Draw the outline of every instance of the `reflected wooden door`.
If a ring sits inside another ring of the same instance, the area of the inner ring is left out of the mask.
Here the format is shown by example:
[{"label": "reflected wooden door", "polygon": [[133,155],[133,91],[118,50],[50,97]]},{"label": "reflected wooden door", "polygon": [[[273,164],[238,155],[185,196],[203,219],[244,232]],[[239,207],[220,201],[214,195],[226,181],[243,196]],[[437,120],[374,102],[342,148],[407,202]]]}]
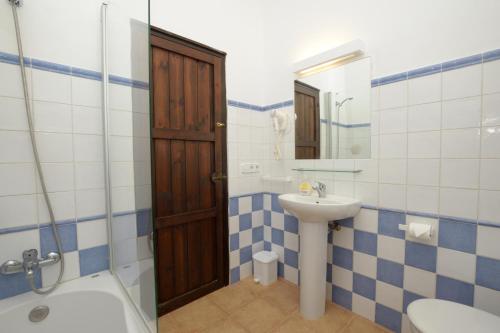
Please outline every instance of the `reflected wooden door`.
[{"label": "reflected wooden door", "polygon": [[226,147],[226,123],[224,70],[225,54],[153,27],[151,33],[152,94],[153,189],[156,242],[156,259],[158,314],[164,314],[227,284],[228,280],[227,217]]},{"label": "reflected wooden door", "polygon": [[295,159],[316,159],[320,158],[320,122],[319,99],[319,89],[301,82],[299,81],[295,81],[295,112],[296,116],[295,129]]}]

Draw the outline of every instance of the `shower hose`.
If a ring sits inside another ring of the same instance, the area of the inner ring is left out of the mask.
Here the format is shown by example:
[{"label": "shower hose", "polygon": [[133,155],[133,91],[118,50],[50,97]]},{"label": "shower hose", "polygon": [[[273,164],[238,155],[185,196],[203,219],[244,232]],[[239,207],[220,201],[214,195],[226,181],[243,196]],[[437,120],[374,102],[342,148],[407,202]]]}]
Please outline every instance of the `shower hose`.
[{"label": "shower hose", "polygon": [[20,0],[9,0],[10,4],[11,4],[15,27],[17,42],[24,95],[25,106],[31,142],[34,158],[39,177],[44,199],[46,203],[50,218],[50,222],[57,249],[60,255],[60,268],[57,280],[52,286],[44,290],[36,288],[34,274],[27,274],[27,278],[31,288],[36,294],[47,294],[56,289],[61,280],[64,273],[64,259],[61,241],[55,220],[54,211],[49,197],[43,172],[41,165],[35,136],[31,109],[31,105],[29,97],[23,52],[17,11],[17,7],[20,6]]}]

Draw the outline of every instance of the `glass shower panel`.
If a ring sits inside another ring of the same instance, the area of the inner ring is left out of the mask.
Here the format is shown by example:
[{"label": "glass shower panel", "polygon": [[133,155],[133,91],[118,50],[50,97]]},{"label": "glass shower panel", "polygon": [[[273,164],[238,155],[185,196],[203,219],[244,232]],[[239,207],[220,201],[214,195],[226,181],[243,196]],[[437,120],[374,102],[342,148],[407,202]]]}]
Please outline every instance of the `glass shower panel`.
[{"label": "glass shower panel", "polygon": [[109,157],[112,219],[111,224],[112,246],[112,269],[133,302],[152,331],[156,331],[156,308],[152,229],[150,156],[149,88],[149,46],[148,1],[126,0],[128,1],[112,2],[108,7],[108,35],[109,101]]}]

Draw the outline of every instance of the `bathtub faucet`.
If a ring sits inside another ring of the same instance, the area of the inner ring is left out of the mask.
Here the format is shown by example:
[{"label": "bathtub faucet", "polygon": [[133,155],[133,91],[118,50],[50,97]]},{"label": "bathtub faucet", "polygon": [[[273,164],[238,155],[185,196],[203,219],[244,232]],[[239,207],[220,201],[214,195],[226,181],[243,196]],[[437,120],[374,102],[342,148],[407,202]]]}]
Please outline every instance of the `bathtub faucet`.
[{"label": "bathtub faucet", "polygon": [[60,261],[60,254],[55,252],[51,252],[47,254],[47,257],[39,259],[38,256],[38,251],[35,249],[32,249],[23,251],[23,263],[16,260],[9,260],[0,266],[0,273],[5,275],[18,273],[24,271],[26,274],[27,278],[32,278],[36,269],[52,265]]}]

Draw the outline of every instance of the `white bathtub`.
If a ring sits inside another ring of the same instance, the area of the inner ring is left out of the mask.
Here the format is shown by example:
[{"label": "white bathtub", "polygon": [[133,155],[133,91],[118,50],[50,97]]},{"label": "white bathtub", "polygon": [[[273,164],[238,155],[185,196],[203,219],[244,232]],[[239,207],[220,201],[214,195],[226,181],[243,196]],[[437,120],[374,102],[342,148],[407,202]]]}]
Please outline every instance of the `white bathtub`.
[{"label": "white bathtub", "polygon": [[[37,295],[31,292],[0,301],[0,333],[7,333],[94,333],[148,333],[147,329],[118,285],[113,276],[108,272],[100,272],[96,278],[90,276],[63,283],[51,294],[44,296]],[[50,307],[50,313],[43,321],[36,323],[29,322],[28,315],[32,308],[42,305]]]}]

